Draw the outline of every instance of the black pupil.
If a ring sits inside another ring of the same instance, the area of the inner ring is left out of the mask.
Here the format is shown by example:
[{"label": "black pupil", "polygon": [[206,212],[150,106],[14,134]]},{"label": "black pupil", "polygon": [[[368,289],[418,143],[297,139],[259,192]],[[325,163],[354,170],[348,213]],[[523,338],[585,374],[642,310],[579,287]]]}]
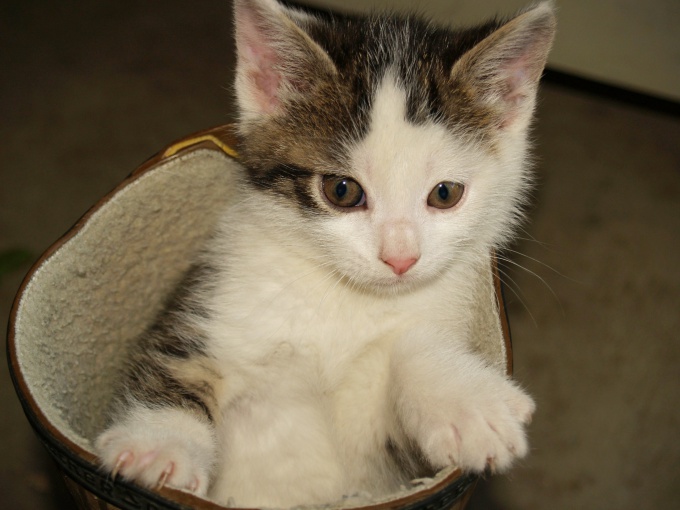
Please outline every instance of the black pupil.
[{"label": "black pupil", "polygon": [[438,191],[439,198],[443,201],[447,199],[449,195],[449,191],[446,185],[440,183]]},{"label": "black pupil", "polygon": [[348,188],[346,181],[342,181],[336,185],[336,193],[337,197],[341,199],[347,194]]}]

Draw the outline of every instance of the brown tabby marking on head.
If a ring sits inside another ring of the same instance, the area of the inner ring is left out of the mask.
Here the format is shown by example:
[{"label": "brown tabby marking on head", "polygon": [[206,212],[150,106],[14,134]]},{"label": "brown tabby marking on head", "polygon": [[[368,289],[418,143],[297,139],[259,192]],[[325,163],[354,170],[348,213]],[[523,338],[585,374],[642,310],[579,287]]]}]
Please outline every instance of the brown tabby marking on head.
[{"label": "brown tabby marking on head", "polygon": [[[543,52],[533,52],[531,37],[548,50],[544,40],[552,37],[554,21],[551,15],[537,21],[520,16],[510,21],[494,20],[473,28],[455,30],[439,26],[411,15],[378,14],[366,17],[320,13],[317,17],[268,13],[268,22],[279,26],[269,49],[275,54],[285,86],[281,86],[276,99],[278,107],[273,113],[241,122],[241,153],[252,183],[281,197],[291,197],[303,211],[314,213],[329,212],[319,204],[311,187],[313,174],[352,174],[346,150],[368,134],[371,109],[379,86],[386,76],[393,76],[406,95],[406,120],[413,124],[439,123],[473,143],[482,144],[488,151],[494,151],[499,132],[514,118],[513,108],[517,98],[529,94],[503,70],[528,55],[536,61],[528,67],[527,88],[535,87],[545,60]],[[288,50],[294,46],[295,62],[278,45]],[[544,25],[538,29],[526,29],[531,23]]]}]

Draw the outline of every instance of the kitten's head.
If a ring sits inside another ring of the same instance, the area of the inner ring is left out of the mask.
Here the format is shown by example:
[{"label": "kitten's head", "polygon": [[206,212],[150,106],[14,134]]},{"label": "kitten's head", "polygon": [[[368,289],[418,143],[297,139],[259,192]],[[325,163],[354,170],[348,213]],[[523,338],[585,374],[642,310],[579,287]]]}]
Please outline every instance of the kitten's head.
[{"label": "kitten's head", "polygon": [[239,108],[240,151],[252,186],[273,197],[277,214],[271,220],[306,225],[314,250],[344,276],[375,288],[399,288],[409,283],[422,283],[507,241],[518,221],[529,184],[529,174],[526,163],[527,137],[539,81],[554,34],[555,24],[552,3],[542,3],[507,22],[493,21],[475,28],[456,31],[438,27],[412,16],[377,15],[361,16],[314,15],[283,7],[274,0],[236,0],[235,13],[238,63],[235,89]]}]

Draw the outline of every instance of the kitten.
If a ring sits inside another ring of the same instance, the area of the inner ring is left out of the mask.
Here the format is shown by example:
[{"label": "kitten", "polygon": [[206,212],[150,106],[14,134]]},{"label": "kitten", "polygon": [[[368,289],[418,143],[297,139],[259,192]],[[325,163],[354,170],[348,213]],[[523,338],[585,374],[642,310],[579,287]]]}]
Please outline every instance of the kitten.
[{"label": "kitten", "polygon": [[246,170],[238,186],[240,199],[226,211],[213,238],[170,303],[133,352],[111,425],[95,442],[103,465],[114,473],[151,487],[165,484],[243,507],[284,507],[331,502],[361,491],[383,496],[410,479],[454,464],[466,471],[505,470],[528,450],[525,429],[535,407],[531,397],[469,347],[471,273],[489,263],[490,252],[507,242],[518,222],[530,179],[526,166],[527,138],[539,80],[555,30],[552,3],[541,3],[505,23],[496,20],[472,29],[452,31],[411,16],[388,15],[352,16],[311,15],[268,0],[235,0],[239,153]]}]

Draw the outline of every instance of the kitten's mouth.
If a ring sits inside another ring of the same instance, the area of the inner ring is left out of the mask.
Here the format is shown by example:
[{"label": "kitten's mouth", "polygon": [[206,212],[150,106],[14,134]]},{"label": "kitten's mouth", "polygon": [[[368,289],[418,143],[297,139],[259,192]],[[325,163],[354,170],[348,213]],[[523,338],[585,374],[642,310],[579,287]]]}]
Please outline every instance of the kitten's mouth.
[{"label": "kitten's mouth", "polygon": [[388,276],[375,276],[367,278],[361,278],[362,282],[359,284],[359,279],[354,276],[344,275],[342,279],[347,287],[363,292],[381,295],[391,295],[407,293],[424,283],[423,279],[409,273],[398,275],[393,274]]},{"label": "kitten's mouth", "polygon": [[408,271],[408,272],[381,277],[374,280],[374,285],[381,293],[398,293],[410,291],[415,287],[423,284],[423,279],[417,276],[414,272]]}]

